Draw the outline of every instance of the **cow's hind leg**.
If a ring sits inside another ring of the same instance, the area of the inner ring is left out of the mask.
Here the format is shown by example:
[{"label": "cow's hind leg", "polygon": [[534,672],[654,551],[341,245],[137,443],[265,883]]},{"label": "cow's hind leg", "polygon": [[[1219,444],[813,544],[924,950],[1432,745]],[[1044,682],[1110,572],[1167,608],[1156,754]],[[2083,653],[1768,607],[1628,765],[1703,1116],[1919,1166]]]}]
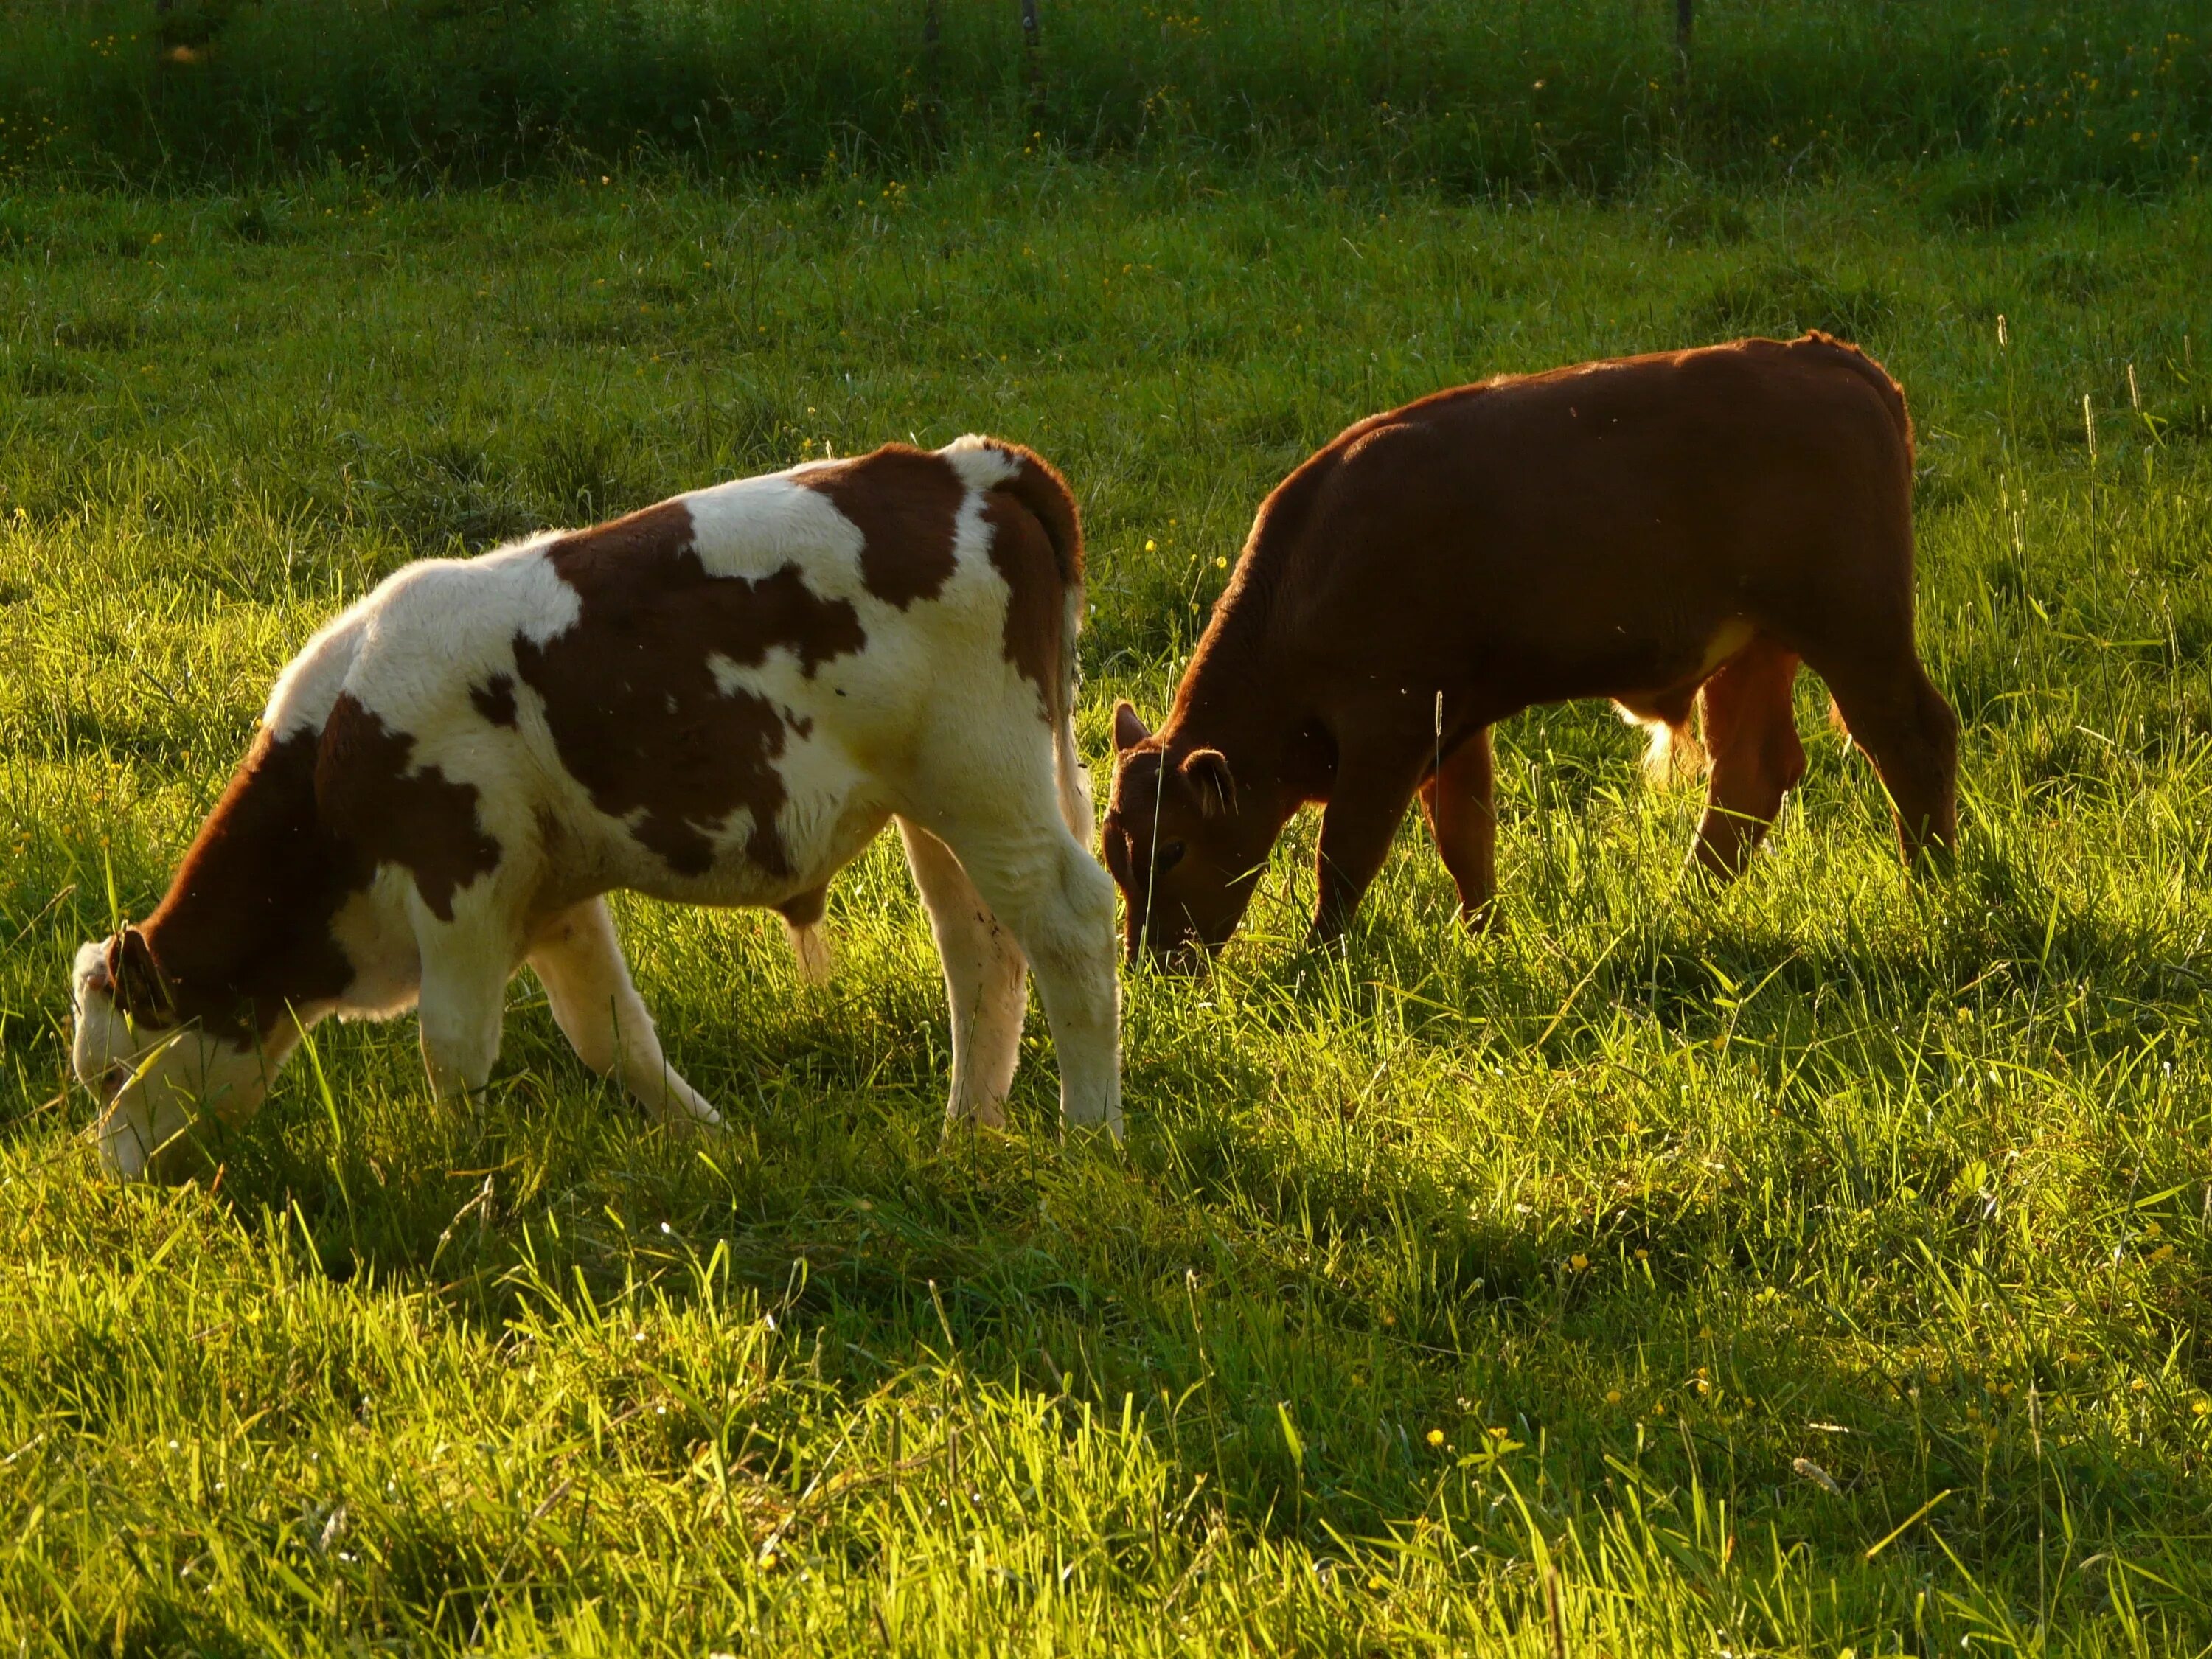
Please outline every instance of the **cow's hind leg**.
[{"label": "cow's hind leg", "polygon": [[594,1072],[611,1078],[660,1122],[719,1125],[720,1115],[668,1063],[649,1015],[630,978],[605,901],[594,898],[562,913],[538,931],[527,959],[546,991],[554,1018],[580,1057]]},{"label": "cow's hind leg", "polygon": [[1742,871],[1778,813],[1783,798],[1803,776],[1807,760],[1794,721],[1793,691],[1799,660],[1796,653],[1762,636],[1739,652],[1706,681],[1699,694],[1702,739],[1711,765],[1707,804],[1695,845],[1694,859],[1705,872],[1725,879]]},{"label": "cow's hind leg", "polygon": [[937,942],[948,995],[952,1051],[951,1093],[944,1124],[948,1133],[956,1126],[975,1121],[994,1128],[1005,1125],[1002,1104],[1011,1088],[1026,1005],[1025,957],[1012,934],[1000,923],[951,849],[935,836],[902,817],[899,822],[908,860]]},{"label": "cow's hind leg", "polygon": [[1497,819],[1494,797],[1494,766],[1490,729],[1485,726],[1443,758],[1441,768],[1422,786],[1419,799],[1442,859],[1459,890],[1459,917],[1471,930],[1486,929],[1492,919],[1496,890],[1495,860]]},{"label": "cow's hind leg", "polygon": [[1874,761],[1893,807],[1901,853],[1909,869],[1947,863],[1956,837],[1956,764],[1958,731],[1957,719],[1910,648],[1871,659],[1853,655],[1826,661],[1808,650],[1808,661],[1827,684],[1850,736]]},{"label": "cow's hind leg", "polygon": [[1051,794],[1044,793],[1041,811],[1021,821],[947,826],[944,838],[988,907],[1026,955],[1052,1030],[1060,1067],[1063,1122],[1072,1127],[1104,1128],[1118,1139],[1121,1133],[1118,1057],[1118,999],[1113,881],[1062,822]]}]

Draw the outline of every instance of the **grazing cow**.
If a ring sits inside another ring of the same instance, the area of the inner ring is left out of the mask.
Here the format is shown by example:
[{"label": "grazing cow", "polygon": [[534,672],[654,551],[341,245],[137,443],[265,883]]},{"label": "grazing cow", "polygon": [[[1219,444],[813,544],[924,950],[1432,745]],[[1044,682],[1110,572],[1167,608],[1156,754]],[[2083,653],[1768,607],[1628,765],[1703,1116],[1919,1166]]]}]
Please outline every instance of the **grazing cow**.
[{"label": "grazing cow", "polygon": [[1351,427],[1270,495],[1157,735],[1124,702],[1115,713],[1116,770],[1103,849],[1125,896],[1127,950],[1171,957],[1224,945],[1239,921],[1279,832],[1303,803],[1323,802],[1315,938],[1335,938],[1375,877],[1416,790],[1469,923],[1486,921],[1495,892],[1492,724],[1533,704],[1604,696],[1651,728],[1658,760],[1698,708],[1711,775],[1695,859],[1717,877],[1741,868],[1806,763],[1791,713],[1800,659],[1822,677],[1851,736],[1873,758],[1892,799],[1906,861],[1948,848],[1954,834],[1956,720],[1924,672],[1915,648],[1911,428],[1900,388],[1856,348],[1817,334],[1598,362],[1443,392]]},{"label": "grazing cow", "polygon": [[701,490],[585,532],[547,535],[476,558],[411,564],[322,630],[277,681],[251,750],[151,918],[77,954],[74,1068],[107,1104],[98,1131],[104,1158],[124,1176],[181,1174],[192,1159],[158,1157],[204,1109],[228,1124],[250,1115],[304,1030],[325,1016],[383,1017],[416,1005],[430,1080],[442,1096],[483,1089],[498,1052],[506,982],[526,961],[576,1052],[665,1121],[715,1126],[715,1109],[670,1067],[622,958],[602,895],[621,888],[675,902],[775,908],[789,924],[802,969],[827,969],[818,932],[826,883],[896,816],[937,939],[951,1003],[953,1066],[947,1122],[1001,1123],[1024,1019],[1025,966],[1034,970],[1060,1056],[1064,1121],[1120,1132],[1112,884],[1086,849],[1091,806],[1070,717],[1083,585],[1078,510],[1058,474],[1023,447],[970,436],[933,454],[902,446]]}]

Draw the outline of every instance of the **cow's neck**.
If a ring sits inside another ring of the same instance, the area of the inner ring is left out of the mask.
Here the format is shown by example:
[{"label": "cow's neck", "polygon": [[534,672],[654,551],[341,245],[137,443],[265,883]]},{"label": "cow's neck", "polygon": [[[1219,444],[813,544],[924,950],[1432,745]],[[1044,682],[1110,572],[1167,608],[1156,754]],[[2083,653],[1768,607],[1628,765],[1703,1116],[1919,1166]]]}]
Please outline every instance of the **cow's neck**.
[{"label": "cow's neck", "polygon": [[336,994],[348,975],[329,933],[329,921],[349,884],[343,849],[321,827],[313,793],[318,733],[305,728],[279,740],[262,734],[187,853],[165,898],[142,930],[179,1017],[240,1033],[264,1034],[289,1006],[301,1008]]},{"label": "cow's neck", "polygon": [[1304,801],[1324,798],[1334,760],[1312,720],[1309,707],[1273,652],[1253,594],[1239,592],[1224,598],[1194,656],[1159,737],[1172,760],[1200,748],[1218,749],[1227,759],[1238,789],[1238,817],[1255,842],[1271,845],[1275,835]]}]

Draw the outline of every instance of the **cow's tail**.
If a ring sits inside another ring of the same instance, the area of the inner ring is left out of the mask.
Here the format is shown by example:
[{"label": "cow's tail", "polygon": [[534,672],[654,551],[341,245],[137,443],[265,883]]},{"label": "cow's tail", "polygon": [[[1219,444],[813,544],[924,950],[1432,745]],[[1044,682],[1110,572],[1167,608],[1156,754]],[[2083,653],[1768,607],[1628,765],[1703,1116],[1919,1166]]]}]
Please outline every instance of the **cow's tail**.
[{"label": "cow's tail", "polygon": [[1086,608],[1082,534],[1077,505],[1058,473],[1036,457],[1025,454],[1024,469],[1014,493],[1039,518],[1051,543],[1061,586],[1062,607],[1054,683],[1055,705],[1050,711],[1054,744],[1055,780],[1061,816],[1079,842],[1088,845],[1093,833],[1093,808],[1089,776],[1078,745],[1073,721],[1079,683],[1079,640]]},{"label": "cow's tail", "polygon": [[[1816,330],[1808,331],[1799,343],[1826,350],[1867,384],[1875,394],[1889,418],[1900,447],[1904,495],[1903,524],[1908,545],[1911,537],[1911,499],[1915,475],[1915,431],[1903,388],[1880,362],[1856,346]],[[1854,741],[1840,707],[1831,697],[1828,710],[1829,723],[1849,743]]]},{"label": "cow's tail", "polygon": [[1085,606],[1085,589],[1079,580],[1065,589],[1059,681],[1061,703],[1054,716],[1055,773],[1061,814],[1079,842],[1088,845],[1093,829],[1093,804],[1087,770],[1082,761],[1074,731],[1073,711],[1079,684],[1078,640]]}]

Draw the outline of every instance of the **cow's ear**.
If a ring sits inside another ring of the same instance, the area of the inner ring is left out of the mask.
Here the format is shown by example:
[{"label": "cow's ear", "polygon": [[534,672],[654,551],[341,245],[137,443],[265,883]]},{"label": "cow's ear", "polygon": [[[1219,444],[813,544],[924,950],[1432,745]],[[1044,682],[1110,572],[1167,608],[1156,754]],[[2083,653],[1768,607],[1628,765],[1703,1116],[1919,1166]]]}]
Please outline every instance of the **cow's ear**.
[{"label": "cow's ear", "polygon": [[1117,754],[1126,751],[1146,741],[1152,735],[1131,702],[1125,699],[1117,702],[1114,713],[1113,742]]},{"label": "cow's ear", "polygon": [[1237,787],[1229,763],[1221,750],[1203,747],[1189,752],[1180,763],[1180,774],[1196,798],[1203,815],[1207,817],[1236,811]]},{"label": "cow's ear", "polygon": [[125,1012],[137,1018],[158,1016],[165,1011],[169,1001],[161,971],[141,931],[127,925],[109,943],[105,961],[115,1004]]}]

